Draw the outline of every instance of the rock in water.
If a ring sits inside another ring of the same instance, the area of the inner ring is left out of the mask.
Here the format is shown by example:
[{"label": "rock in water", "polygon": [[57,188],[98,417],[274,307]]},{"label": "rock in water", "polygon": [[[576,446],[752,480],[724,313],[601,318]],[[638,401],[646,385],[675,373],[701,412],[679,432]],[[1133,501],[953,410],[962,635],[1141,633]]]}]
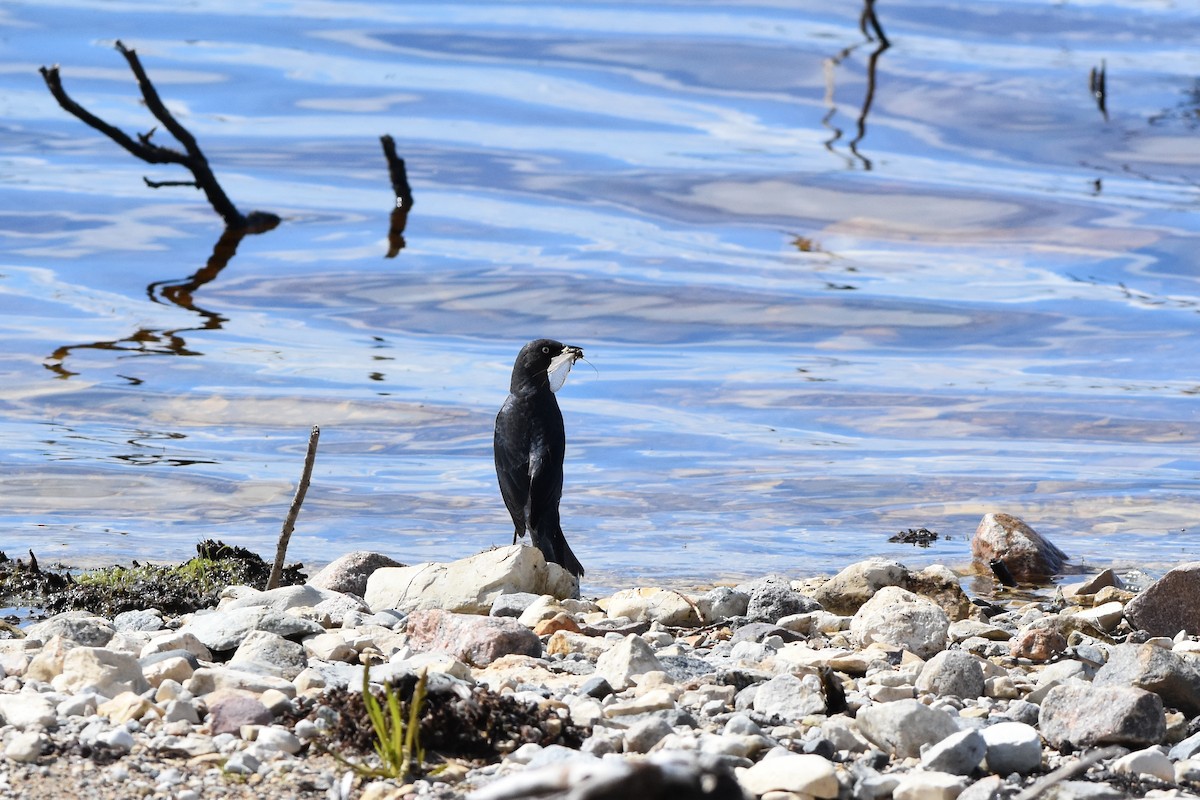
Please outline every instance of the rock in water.
[{"label": "rock in water", "polygon": [[1017,517],[1001,513],[989,513],[984,515],[975,532],[971,545],[974,559],[987,565],[996,560],[1001,561],[1016,579],[1038,581],[1043,580],[1059,573],[1068,559],[1067,555],[1047,539],[1039,534]]}]

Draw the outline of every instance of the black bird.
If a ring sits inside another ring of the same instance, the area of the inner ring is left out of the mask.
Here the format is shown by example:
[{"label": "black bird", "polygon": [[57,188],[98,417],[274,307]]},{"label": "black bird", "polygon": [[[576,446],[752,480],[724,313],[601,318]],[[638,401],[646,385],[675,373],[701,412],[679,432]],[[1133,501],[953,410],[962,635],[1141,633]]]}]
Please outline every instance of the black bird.
[{"label": "black bird", "polygon": [[495,464],[502,497],[514,523],[514,542],[528,530],[534,545],[540,549],[547,561],[557,563],[577,577],[584,575],[584,569],[569,547],[560,527],[559,507],[562,491],[565,434],[562,416],[554,394],[562,385],[573,363],[583,356],[583,350],[551,339],[539,339],[524,345],[517,357],[513,369],[509,394],[496,418],[494,441]]}]

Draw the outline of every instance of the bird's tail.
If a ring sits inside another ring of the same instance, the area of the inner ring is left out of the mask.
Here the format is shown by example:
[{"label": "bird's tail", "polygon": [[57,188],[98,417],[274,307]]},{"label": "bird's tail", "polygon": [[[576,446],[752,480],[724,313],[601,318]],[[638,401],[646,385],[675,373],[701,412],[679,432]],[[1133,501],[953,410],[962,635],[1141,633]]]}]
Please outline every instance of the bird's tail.
[{"label": "bird's tail", "polygon": [[584,576],[584,569],[570,547],[560,527],[555,526],[550,533],[536,536],[536,544],[542,552],[547,562],[557,563],[578,578]]}]

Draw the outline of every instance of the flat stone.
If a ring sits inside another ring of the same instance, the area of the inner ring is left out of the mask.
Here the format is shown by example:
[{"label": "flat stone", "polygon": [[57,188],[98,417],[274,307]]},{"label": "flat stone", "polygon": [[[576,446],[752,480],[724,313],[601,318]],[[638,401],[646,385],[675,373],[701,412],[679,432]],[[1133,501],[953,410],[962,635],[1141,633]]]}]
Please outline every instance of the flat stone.
[{"label": "flat stone", "polygon": [[115,633],[115,629],[110,622],[89,612],[71,611],[53,616],[41,622],[31,625],[24,630],[26,639],[48,642],[55,635],[84,646],[93,647],[102,647],[108,643]]},{"label": "flat stone", "polygon": [[228,664],[229,668],[270,675],[291,681],[308,665],[304,646],[273,633],[259,630],[250,632],[241,642]]},{"label": "flat stone", "polygon": [[266,606],[250,606],[225,610],[196,614],[180,629],[180,633],[190,633],[211,651],[218,652],[233,650],[253,631],[262,630],[285,637],[300,637],[321,633],[325,630],[317,623],[275,610]]},{"label": "flat stone", "polygon": [[24,691],[14,694],[0,694],[0,720],[3,720],[3,724],[10,725],[20,730],[31,728],[54,728],[57,723],[56,707],[46,698],[38,693]]},{"label": "flat stone", "polygon": [[624,617],[636,622],[649,621],[672,627],[695,627],[701,624],[699,609],[694,601],[675,590],[649,587],[635,589],[621,590],[609,597],[606,606],[606,612],[610,618]]},{"label": "flat stone", "polygon": [[110,698],[128,690],[139,694],[150,689],[137,660],[132,654],[118,652],[99,647],[78,647],[67,652],[63,662],[63,672],[52,681],[52,685],[61,692],[80,693],[88,689]]},{"label": "flat stone", "polygon": [[893,800],[955,800],[967,786],[967,779],[961,776],[938,772],[915,771],[901,775],[892,793]]},{"label": "flat stone", "polygon": [[274,718],[271,712],[253,695],[235,691],[219,691],[206,698],[212,735],[224,733],[239,733],[244,725],[269,725]]},{"label": "flat stone", "polygon": [[817,798],[834,798],[838,796],[838,783],[834,766],[831,762],[820,756],[807,754],[789,754],[765,758],[751,767],[737,769],[738,780],[745,789],[757,796],[773,791],[792,792]]},{"label": "flat stone", "polygon": [[150,632],[157,631],[163,628],[162,613],[154,609],[147,610],[131,610],[116,614],[111,623],[117,632],[141,631]]}]

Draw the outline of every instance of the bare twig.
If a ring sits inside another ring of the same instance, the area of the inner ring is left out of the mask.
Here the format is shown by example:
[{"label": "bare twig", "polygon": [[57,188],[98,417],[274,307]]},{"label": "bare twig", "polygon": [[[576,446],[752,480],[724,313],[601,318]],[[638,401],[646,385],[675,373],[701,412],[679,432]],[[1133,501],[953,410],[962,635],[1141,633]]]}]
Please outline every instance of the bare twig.
[{"label": "bare twig", "polygon": [[308,488],[315,459],[316,451],[320,433],[318,426],[313,426],[311,431],[302,475],[286,518],[277,545],[277,552],[268,583],[266,589],[272,589],[278,587],[282,574],[287,547],[291,535],[294,529],[296,520]]},{"label": "bare twig", "polygon": [[406,226],[408,214],[414,204],[411,188],[408,182],[405,161],[396,154],[394,138],[386,134],[380,137],[395,196],[395,205],[392,211],[388,236],[389,246],[386,258],[394,258],[406,244],[403,234]]},{"label": "bare twig", "polygon": [[136,52],[117,40],[115,47],[125,58],[135,76],[147,107],[158,121],[183,145],[183,151],[151,143],[154,129],[135,138],[93,114],[69,96],[62,85],[58,66],[39,68],[50,91],[62,108],[93,128],[103,133],[133,155],[149,163],[170,163],[182,165],[191,171],[195,179],[194,183],[182,182],[145,182],[153,188],[171,185],[194,185],[203,190],[212,207],[224,220],[228,227],[237,228],[254,227],[251,218],[257,218],[260,225],[263,217],[274,217],[276,225],[279,217],[263,212],[256,212],[249,217],[243,216],[222,189],[195,139],[186,128],[175,119],[165,106],[141,64]]}]

